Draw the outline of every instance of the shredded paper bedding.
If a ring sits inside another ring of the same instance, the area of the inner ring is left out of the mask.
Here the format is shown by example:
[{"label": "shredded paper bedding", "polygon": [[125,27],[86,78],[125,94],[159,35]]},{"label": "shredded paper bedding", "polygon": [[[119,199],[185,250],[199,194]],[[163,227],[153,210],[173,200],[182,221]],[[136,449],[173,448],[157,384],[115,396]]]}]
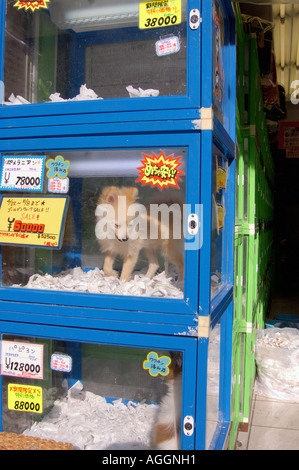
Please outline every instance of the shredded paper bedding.
[{"label": "shredded paper bedding", "polygon": [[159,273],[151,279],[140,273],[134,273],[131,281],[120,281],[117,277],[111,276],[106,276],[103,271],[97,268],[87,271],[83,271],[79,266],[64,274],[56,275],[44,274],[46,275],[34,274],[30,278],[26,288],[37,289],[84,292],[100,294],[151,297],[157,297],[174,298],[179,299],[183,298],[183,292],[180,288],[180,283],[174,282],[170,276],[166,276],[165,272]]},{"label": "shredded paper bedding", "polygon": [[[154,404],[138,403],[130,401],[125,403],[120,399],[116,399],[112,403],[108,403],[105,398],[88,391],[82,391],[82,384],[78,381],[68,392],[67,397],[55,401],[52,409],[42,421],[34,423],[32,427],[25,430],[22,435],[71,443],[75,449],[86,450],[93,450],[116,449],[140,450],[150,449],[154,423],[158,406]],[[74,390],[83,394],[76,394],[74,399]]]},{"label": "shredded paper bedding", "polygon": [[[49,102],[77,101],[92,100],[102,100],[103,98],[97,95],[93,89],[87,88],[86,84],[82,84],[80,88],[79,94],[74,97],[69,99],[65,99],[60,96],[60,93],[56,92],[49,96]],[[141,88],[135,89],[130,85],[126,87],[130,98],[138,97],[142,97],[159,96],[159,90],[151,89],[144,90]],[[8,101],[3,102],[6,105],[13,105],[30,104],[30,102],[23,97],[19,95],[15,96],[13,93],[9,96]]]}]

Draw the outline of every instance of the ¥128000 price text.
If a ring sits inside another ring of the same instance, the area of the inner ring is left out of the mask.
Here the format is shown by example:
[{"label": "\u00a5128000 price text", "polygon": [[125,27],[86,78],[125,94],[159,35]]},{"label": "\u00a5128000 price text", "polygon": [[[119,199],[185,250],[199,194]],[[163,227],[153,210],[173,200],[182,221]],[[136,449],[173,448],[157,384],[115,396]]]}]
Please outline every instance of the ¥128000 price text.
[{"label": "\u00a5128000 price text", "polygon": [[34,373],[39,374],[39,373],[41,369],[40,365],[36,365],[22,362],[20,363],[16,361],[11,361],[6,359],[6,369],[11,371],[26,372]]}]

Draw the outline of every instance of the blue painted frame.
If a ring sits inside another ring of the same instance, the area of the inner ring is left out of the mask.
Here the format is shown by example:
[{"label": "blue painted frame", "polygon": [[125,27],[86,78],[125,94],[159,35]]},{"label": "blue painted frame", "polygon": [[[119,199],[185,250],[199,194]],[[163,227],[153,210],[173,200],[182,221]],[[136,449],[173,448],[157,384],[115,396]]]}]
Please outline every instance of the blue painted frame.
[{"label": "blue painted frame", "polygon": [[[227,183],[229,189],[226,207],[227,213],[226,218],[227,230],[225,234],[225,243],[227,251],[227,258],[226,283],[220,292],[211,299],[210,283],[207,279],[207,273],[211,273],[211,235],[207,240],[204,234],[205,249],[200,251],[200,268],[201,290],[200,305],[201,315],[209,317],[212,330],[219,320],[221,323],[219,407],[218,422],[216,431],[208,449],[222,449],[230,429],[230,404],[233,304],[233,291],[234,227],[235,206],[234,202],[235,186],[235,136],[236,132],[235,115],[236,97],[235,92],[236,86],[235,69],[236,65],[235,50],[235,33],[234,16],[230,2],[226,0],[223,3],[228,15],[226,21],[229,28],[229,38],[225,63],[226,67],[225,72],[229,87],[228,93],[229,97],[227,105],[229,117],[227,129],[224,128],[217,117],[213,114],[213,123],[210,129],[202,131],[202,155],[207,157],[201,159],[201,173],[202,177],[201,196],[201,201],[204,207],[203,225],[212,228],[212,166],[213,144],[228,159],[229,167],[229,174]],[[202,28],[202,62],[205,66],[205,80],[202,80],[202,107],[210,109],[213,103],[213,6],[212,2],[202,1],[202,8],[203,21]],[[196,421],[198,431],[196,437],[196,449],[206,449],[206,441],[206,387],[202,387],[202,377],[207,375],[208,348],[209,338],[199,338],[198,356],[197,361],[202,366],[198,369],[199,379],[197,386],[197,403],[202,405],[197,407],[197,414]]]},{"label": "blue painted frame", "polygon": [[[176,315],[173,325],[178,325],[176,332],[181,334],[186,331],[182,325],[187,325],[194,329],[198,314],[199,256],[199,247],[194,250],[186,250],[185,258],[186,266],[186,274],[184,300],[163,299],[109,296],[93,294],[82,294],[62,292],[47,292],[28,290],[21,288],[8,288],[0,287],[0,299],[4,301],[20,301],[35,305],[39,303],[60,306],[62,316],[73,318],[74,313],[71,307],[85,307],[85,317],[93,317],[97,314],[98,319],[118,321],[119,317],[123,318],[123,312],[127,311],[126,318],[131,318],[138,322],[149,323],[148,328],[158,323],[169,324],[169,319]],[[122,136],[66,137],[30,139],[30,151],[39,151],[42,145],[43,151],[62,150],[79,150],[111,148],[118,149],[141,148],[156,148],[187,148],[186,165],[186,203],[190,205],[190,210],[195,211],[195,205],[200,203],[200,155],[201,136],[200,131],[184,133],[161,133],[153,137],[153,133],[132,135],[128,133]],[[22,139],[1,141],[5,146],[5,152],[24,152],[27,142]],[[76,131],[69,127],[68,136]],[[167,318],[163,319],[163,313],[167,314]],[[182,315],[186,319],[178,319]],[[116,326],[113,322],[112,329]]]}]

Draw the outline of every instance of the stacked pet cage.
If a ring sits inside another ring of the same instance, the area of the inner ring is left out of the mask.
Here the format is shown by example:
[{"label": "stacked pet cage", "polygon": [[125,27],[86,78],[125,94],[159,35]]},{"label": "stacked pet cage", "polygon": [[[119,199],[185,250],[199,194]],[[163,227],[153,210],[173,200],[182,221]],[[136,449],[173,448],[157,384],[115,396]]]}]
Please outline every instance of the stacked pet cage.
[{"label": "stacked pet cage", "polygon": [[263,327],[269,301],[272,274],[273,216],[273,197],[274,169],[270,148],[263,105],[256,36],[245,34],[239,9],[236,7],[237,24],[237,140],[236,163],[236,215],[235,238],[235,267],[233,365],[232,409],[232,426],[230,446],[234,448],[237,430],[246,430],[248,425],[255,377],[255,340],[256,330]]},{"label": "stacked pet cage", "polygon": [[235,201],[235,32],[233,9],[229,0],[179,0],[146,2],[119,0],[42,0],[38,2],[0,0],[0,81],[3,94],[0,117],[1,182],[0,230],[1,260],[0,315],[1,351],[1,430],[9,435],[22,434],[40,439],[57,440],[81,449],[222,449],[227,441],[230,424],[231,365],[233,304],[233,244]]}]

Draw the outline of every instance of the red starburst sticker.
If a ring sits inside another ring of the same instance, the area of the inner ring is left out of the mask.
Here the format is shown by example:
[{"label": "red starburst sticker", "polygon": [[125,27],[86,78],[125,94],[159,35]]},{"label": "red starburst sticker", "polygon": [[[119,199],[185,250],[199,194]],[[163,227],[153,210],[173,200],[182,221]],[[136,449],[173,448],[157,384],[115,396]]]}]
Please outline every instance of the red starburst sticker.
[{"label": "red starburst sticker", "polygon": [[175,158],[173,154],[167,157],[165,155],[162,151],[158,157],[153,152],[152,156],[143,153],[144,160],[140,160],[143,166],[138,168],[140,177],[135,182],[141,182],[143,186],[149,184],[153,187],[157,186],[162,190],[163,188],[172,187],[179,188],[178,182],[181,181],[179,175],[183,175],[185,173],[178,169],[182,164],[180,160],[181,156]]},{"label": "red starburst sticker", "polygon": [[40,8],[47,8],[47,3],[51,0],[18,0],[14,5],[14,7],[18,7],[18,9],[25,8],[26,10],[30,9],[33,11],[34,11]]}]

